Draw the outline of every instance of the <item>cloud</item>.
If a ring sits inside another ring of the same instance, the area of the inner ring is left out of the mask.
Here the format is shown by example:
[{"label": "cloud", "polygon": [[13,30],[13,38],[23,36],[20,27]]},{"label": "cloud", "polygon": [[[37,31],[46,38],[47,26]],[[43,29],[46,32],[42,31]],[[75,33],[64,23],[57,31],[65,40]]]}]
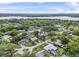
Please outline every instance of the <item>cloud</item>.
[{"label": "cloud", "polygon": [[68,10],[64,13],[79,13],[79,10],[75,10],[71,11],[72,10]]},{"label": "cloud", "polygon": [[47,6],[0,6],[0,10],[21,10],[32,9],[30,10],[34,9],[45,8],[49,7]]},{"label": "cloud", "polygon": [[79,3],[77,2],[69,2],[65,3],[65,4],[71,7],[75,7],[79,6]]},{"label": "cloud", "polygon": [[79,13],[79,3],[77,2],[68,2],[64,4],[69,7],[67,11],[66,9],[66,13]]},{"label": "cloud", "polygon": [[52,10],[53,11],[54,10],[58,12],[59,14],[59,12],[63,12],[65,9],[62,7],[49,7],[48,9]]},{"label": "cloud", "polygon": [[35,3],[42,4],[46,2],[44,2],[37,2]]},{"label": "cloud", "polygon": [[[44,5],[44,2],[36,2],[36,5],[31,5],[31,3],[28,7],[27,3],[28,3],[27,1],[26,5],[19,5],[22,4],[18,2],[18,6],[16,2],[16,4],[17,5],[11,5],[9,4],[14,2],[8,2],[6,5],[4,5],[5,3],[2,5],[0,5],[0,13],[3,13],[1,12],[6,13],[20,13],[24,12],[25,13],[79,13],[79,3],[75,2],[66,2],[62,5],[58,5],[56,6],[52,4],[54,3],[52,3],[51,7],[49,3],[49,5],[45,3]],[[38,4],[37,5],[37,3],[38,3]],[[7,5],[8,4],[10,5]],[[40,4],[40,5],[39,6],[39,4]],[[64,4],[65,4],[65,5],[64,6]],[[15,3],[14,3],[14,4],[15,4]]]},{"label": "cloud", "polygon": [[23,13],[21,12],[25,13],[23,12],[28,13],[35,13],[39,12],[40,13],[45,11],[39,8],[47,8],[49,6],[0,6],[0,13]]}]

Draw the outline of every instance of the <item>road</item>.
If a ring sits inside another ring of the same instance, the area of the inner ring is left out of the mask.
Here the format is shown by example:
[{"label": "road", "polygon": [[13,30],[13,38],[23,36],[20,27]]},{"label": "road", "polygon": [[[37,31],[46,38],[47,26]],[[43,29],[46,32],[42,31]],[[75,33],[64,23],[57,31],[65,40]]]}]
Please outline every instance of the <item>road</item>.
[{"label": "road", "polygon": [[25,52],[22,50],[27,49],[31,52],[29,53],[32,53],[32,50],[36,47],[45,43],[47,43],[51,40],[49,39],[45,41],[40,43],[37,43],[35,46],[27,47],[23,45],[20,47],[22,48],[16,49],[18,52],[18,53],[23,54]]}]

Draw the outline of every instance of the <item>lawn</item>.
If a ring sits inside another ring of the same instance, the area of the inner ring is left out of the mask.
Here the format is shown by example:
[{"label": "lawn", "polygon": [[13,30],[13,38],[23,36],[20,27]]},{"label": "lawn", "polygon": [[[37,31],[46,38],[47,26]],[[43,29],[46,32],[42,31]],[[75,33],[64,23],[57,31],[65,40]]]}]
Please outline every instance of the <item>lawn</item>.
[{"label": "lawn", "polygon": [[43,48],[47,45],[49,44],[45,43],[43,44],[42,44],[36,47],[32,50],[32,54],[34,57],[35,53],[37,53],[39,51],[43,50]]}]

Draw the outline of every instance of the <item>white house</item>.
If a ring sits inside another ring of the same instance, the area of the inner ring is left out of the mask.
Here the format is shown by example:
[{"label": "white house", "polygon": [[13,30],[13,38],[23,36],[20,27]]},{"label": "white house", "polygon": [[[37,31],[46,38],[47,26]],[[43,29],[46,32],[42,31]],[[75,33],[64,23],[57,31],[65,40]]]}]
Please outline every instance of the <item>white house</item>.
[{"label": "white house", "polygon": [[57,50],[56,52],[57,48],[57,47],[52,44],[50,44],[44,47],[45,51],[46,50],[52,51],[50,52],[54,55],[58,54],[57,53]]},{"label": "white house", "polygon": [[13,40],[13,37],[9,35],[6,35],[2,36],[2,39],[9,39],[10,41]]},{"label": "white house", "polygon": [[51,52],[53,55],[57,55],[57,51],[53,50],[51,50]]},{"label": "white house", "polygon": [[36,53],[36,57],[44,57],[45,53],[44,55],[44,50],[40,51]]},{"label": "white house", "polygon": [[52,44],[50,44],[46,46],[43,48],[46,50],[57,50],[57,47]]},{"label": "white house", "polygon": [[62,41],[59,39],[57,39],[55,43],[57,45],[61,46],[62,45]]},{"label": "white house", "polygon": [[37,37],[32,37],[31,40],[34,41],[38,39]]},{"label": "white house", "polygon": [[26,37],[22,39],[18,42],[19,45],[23,45],[27,42],[29,42],[29,38],[27,37]]},{"label": "white house", "polygon": [[49,34],[46,32],[41,32],[37,35],[43,36],[47,36]]}]

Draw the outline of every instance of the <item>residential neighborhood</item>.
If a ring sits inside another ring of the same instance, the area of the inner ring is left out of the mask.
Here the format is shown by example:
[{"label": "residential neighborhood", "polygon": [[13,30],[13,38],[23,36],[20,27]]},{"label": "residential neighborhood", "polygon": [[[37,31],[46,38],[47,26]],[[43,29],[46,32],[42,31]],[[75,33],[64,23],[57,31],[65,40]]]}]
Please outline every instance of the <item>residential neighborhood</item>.
[{"label": "residential neighborhood", "polygon": [[5,20],[0,20],[1,24],[0,22],[0,56],[4,56],[19,57],[17,56],[22,57],[58,57],[63,56],[61,57],[66,56],[78,56],[79,48],[78,43],[79,45],[79,23],[78,23],[79,21],[64,20],[60,19],[62,20],[52,19],[32,19],[30,20],[9,20],[3,21]]}]

